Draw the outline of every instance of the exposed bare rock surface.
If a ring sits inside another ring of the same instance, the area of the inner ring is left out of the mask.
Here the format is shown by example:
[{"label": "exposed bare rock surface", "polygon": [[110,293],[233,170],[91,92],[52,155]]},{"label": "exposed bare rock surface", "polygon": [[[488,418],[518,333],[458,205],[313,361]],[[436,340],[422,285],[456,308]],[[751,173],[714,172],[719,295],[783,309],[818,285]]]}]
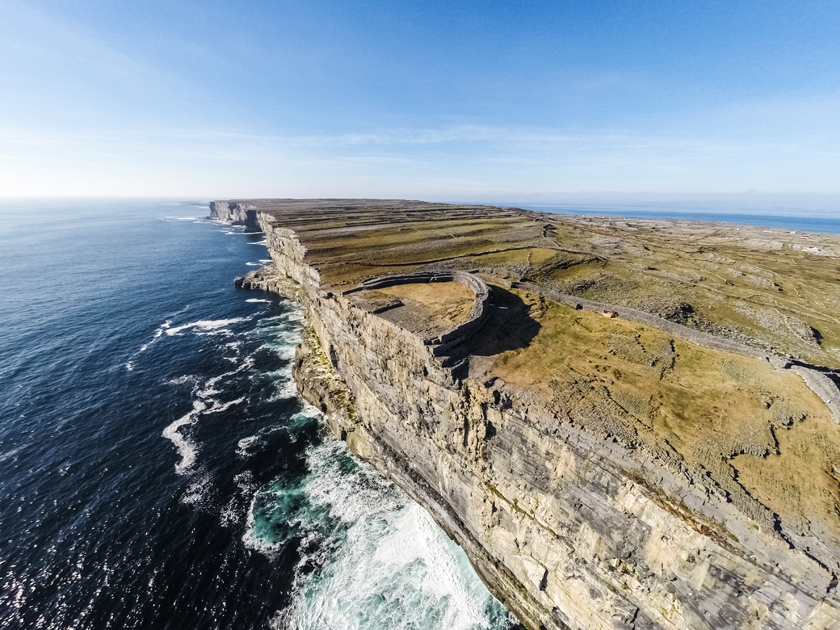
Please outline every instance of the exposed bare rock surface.
[{"label": "exposed bare rock surface", "polygon": [[[293,368],[302,395],[325,412],[329,428],[417,500],[465,551],[490,590],[530,629],[840,628],[840,427],[835,420],[838,348],[831,305],[840,243],[837,238],[746,228],[733,240],[720,225],[565,218],[517,210],[385,200],[254,200],[274,264],[237,281],[239,285],[282,292],[304,306],[308,324]],[[391,296],[373,295],[367,304],[358,294],[384,286],[377,278],[419,272],[476,278],[469,317],[458,289],[430,300],[427,284],[405,282],[397,300],[431,319],[423,327],[388,315]],[[826,295],[810,300],[813,284]],[[712,273],[721,280],[701,286]]]},{"label": "exposed bare rock surface", "polygon": [[223,221],[235,225],[240,225],[245,227],[247,231],[261,231],[260,227],[256,207],[243,202],[219,200],[210,202],[210,218],[216,220]]}]

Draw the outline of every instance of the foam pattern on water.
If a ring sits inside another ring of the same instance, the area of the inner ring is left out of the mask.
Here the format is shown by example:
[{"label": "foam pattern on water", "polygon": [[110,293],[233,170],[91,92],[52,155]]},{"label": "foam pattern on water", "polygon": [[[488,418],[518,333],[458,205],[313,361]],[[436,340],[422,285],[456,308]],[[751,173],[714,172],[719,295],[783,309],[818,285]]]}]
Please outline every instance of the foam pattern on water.
[{"label": "foam pattern on water", "polygon": [[247,546],[271,555],[298,541],[301,549],[291,604],[276,614],[271,624],[273,628],[356,630],[434,628],[458,630],[505,628],[511,626],[506,612],[480,582],[463,552],[441,532],[428,514],[401,491],[366,464],[353,460],[340,440],[325,434],[320,443],[307,449],[308,475],[296,481],[278,480],[255,495],[248,518],[248,526],[244,539]]},{"label": "foam pattern on water", "polygon": [[294,628],[504,628],[505,612],[492,600],[469,567],[463,553],[445,538],[424,512],[369,467],[355,462],[340,442],[319,432],[320,412],[298,398],[291,368],[305,318],[300,308],[272,294],[234,289],[231,279],[247,271],[246,260],[268,260],[260,237],[198,219],[192,207],[181,216],[145,202],[116,209],[106,202],[96,207],[36,206],[13,214],[0,237],[0,266],[17,278],[35,263],[42,271],[39,282],[20,287],[0,303],[0,412],[0,497],[6,509],[0,511],[0,628],[197,628],[208,629],[285,627]]}]

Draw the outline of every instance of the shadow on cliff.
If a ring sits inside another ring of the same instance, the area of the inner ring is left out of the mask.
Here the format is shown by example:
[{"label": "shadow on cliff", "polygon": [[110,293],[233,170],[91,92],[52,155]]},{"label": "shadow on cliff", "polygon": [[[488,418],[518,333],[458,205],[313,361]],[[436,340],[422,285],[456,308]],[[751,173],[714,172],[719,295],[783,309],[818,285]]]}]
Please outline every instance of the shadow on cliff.
[{"label": "shadow on cliff", "polygon": [[460,352],[477,356],[493,356],[503,352],[525,348],[529,346],[542,326],[530,316],[530,307],[518,296],[498,286],[491,286],[491,296],[492,312],[486,323],[476,335],[461,346]]}]

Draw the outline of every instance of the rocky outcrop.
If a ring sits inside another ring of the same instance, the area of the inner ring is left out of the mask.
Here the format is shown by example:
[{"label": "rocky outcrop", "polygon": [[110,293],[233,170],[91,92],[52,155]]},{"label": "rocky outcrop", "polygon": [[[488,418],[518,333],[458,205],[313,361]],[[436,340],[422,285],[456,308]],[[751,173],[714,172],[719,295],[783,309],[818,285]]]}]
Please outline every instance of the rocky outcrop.
[{"label": "rocky outcrop", "polygon": [[722,492],[691,476],[684,466],[605,435],[582,430],[571,415],[533,403],[526,392],[513,389],[499,379],[478,382],[449,367],[422,338],[354,305],[350,298],[322,286],[319,271],[305,262],[306,250],[292,231],[274,223],[271,215],[259,215],[274,265],[239,283],[289,294],[304,307],[308,323],[293,369],[302,396],[325,412],[328,428],[416,499],[464,550],[489,589],[530,629],[605,629],[840,628],[837,589],[838,558],[806,545],[794,545],[770,524],[759,524],[745,517]]},{"label": "rocky outcrop", "polygon": [[840,424],[840,385],[835,374],[827,374],[811,367],[800,364],[791,366],[790,369],[799,374],[806,383],[823,401],[831,411],[836,421]]},{"label": "rocky outcrop", "polygon": [[210,211],[209,219],[221,221],[235,225],[240,225],[245,227],[247,231],[252,231],[257,232],[261,230],[258,218],[258,212],[256,208],[250,207],[246,203],[232,201],[216,200],[209,203]]},{"label": "rocky outcrop", "polygon": [[706,332],[690,328],[647,312],[627,307],[619,307],[586,299],[552,290],[527,282],[514,282],[512,286],[523,287],[555,300],[578,308],[600,312],[606,317],[621,317],[653,326],[700,346],[721,350],[766,361],[778,368],[791,369],[800,376],[808,387],[821,398],[832,413],[836,421],[840,424],[840,384],[817,368],[800,362],[793,363],[789,357],[784,357],[772,352],[763,351],[733,340],[719,337]]},{"label": "rocky outcrop", "polygon": [[459,271],[451,272],[420,272],[408,274],[393,274],[372,278],[361,282],[359,286],[344,292],[343,295],[350,295],[356,292],[388,287],[403,284],[449,282],[460,282],[469,288],[475,296],[474,306],[465,321],[460,322],[448,329],[423,338],[424,344],[434,346],[434,353],[439,356],[469,339],[473,335],[477,333],[487,320],[489,313],[489,290],[485,282],[473,274]]}]

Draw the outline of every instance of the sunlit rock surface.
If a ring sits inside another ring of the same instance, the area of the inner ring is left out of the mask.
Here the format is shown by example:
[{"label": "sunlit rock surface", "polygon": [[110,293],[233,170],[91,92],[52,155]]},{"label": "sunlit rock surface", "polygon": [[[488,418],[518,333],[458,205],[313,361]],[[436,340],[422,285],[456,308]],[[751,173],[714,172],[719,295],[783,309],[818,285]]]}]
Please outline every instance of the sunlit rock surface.
[{"label": "sunlit rock surface", "polygon": [[[489,589],[529,628],[840,628],[837,576],[840,572],[840,419],[837,369],[840,364],[840,238],[721,224],[563,217],[513,209],[387,200],[250,200],[229,203],[256,213],[274,263],[239,281],[242,286],[280,291],[304,305],[308,323],[294,369],[303,396],[327,413],[329,429],[413,496],[464,549]],[[476,281],[417,282],[423,276],[460,275]],[[408,275],[405,281],[377,287],[377,279]]]}]

